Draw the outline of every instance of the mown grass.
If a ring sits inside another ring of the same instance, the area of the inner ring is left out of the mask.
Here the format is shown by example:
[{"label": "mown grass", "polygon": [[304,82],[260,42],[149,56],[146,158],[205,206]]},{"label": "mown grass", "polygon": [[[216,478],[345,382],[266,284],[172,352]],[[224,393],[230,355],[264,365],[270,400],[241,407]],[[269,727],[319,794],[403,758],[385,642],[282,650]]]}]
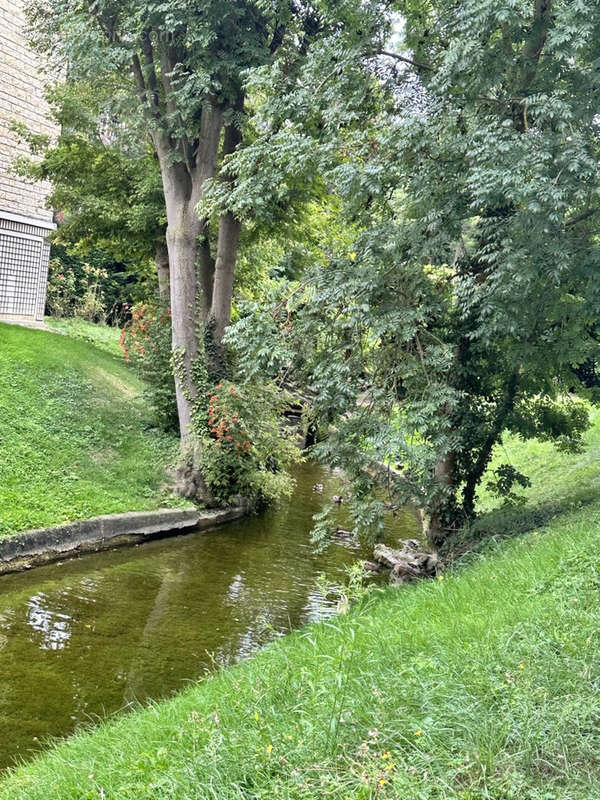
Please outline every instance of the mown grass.
[{"label": "mown grass", "polygon": [[600,631],[597,618],[600,598],[599,503],[557,519],[549,527],[501,544],[466,567],[446,573],[443,580],[379,592],[347,616],[297,632],[269,646],[255,658],[197,684],[174,699],[106,723],[90,734],[82,733],[0,781],[1,800],[141,799],[179,800],[263,798],[395,798],[409,800],[596,800],[600,795]]},{"label": "mown grass", "polygon": [[45,317],[45,324],[57,332],[88,342],[116,356],[122,356],[119,342],[120,336],[120,329],[103,324],[96,324],[79,317],[73,317],[57,319],[53,317]]},{"label": "mown grass", "polygon": [[153,428],[149,412],[140,397],[143,386],[123,360],[85,342],[53,333],[0,324],[0,536],[31,528],[46,526],[107,513],[158,508],[164,501],[159,488],[165,479],[165,465],[174,458],[177,441]]}]

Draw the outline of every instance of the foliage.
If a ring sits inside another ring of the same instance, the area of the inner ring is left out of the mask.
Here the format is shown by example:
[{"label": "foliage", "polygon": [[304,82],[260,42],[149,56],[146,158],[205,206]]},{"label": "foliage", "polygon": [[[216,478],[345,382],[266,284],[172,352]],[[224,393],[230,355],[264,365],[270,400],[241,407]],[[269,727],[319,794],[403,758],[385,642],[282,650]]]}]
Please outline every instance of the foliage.
[{"label": "foliage", "polygon": [[503,499],[507,503],[516,504],[520,504],[524,503],[524,497],[513,492],[513,487],[516,485],[522,488],[527,488],[531,486],[531,482],[529,478],[518,471],[512,465],[506,464],[501,464],[494,470],[493,475],[494,480],[487,481],[487,489],[492,493]]},{"label": "foliage", "polygon": [[288,473],[289,467],[301,459],[301,454],[294,439],[294,434],[282,431],[282,413],[290,399],[275,384],[255,383],[250,382],[240,385],[224,380],[209,390],[196,406],[195,426],[202,444],[202,472],[216,500],[223,504],[230,503],[236,495],[246,498],[255,505],[267,504],[291,493],[293,483]]},{"label": "foliage", "polygon": [[92,322],[105,321],[116,326],[129,317],[129,307],[133,302],[133,298],[147,293],[149,287],[142,281],[135,283],[137,277],[126,265],[113,262],[104,252],[92,251],[87,258],[70,254],[61,246],[53,245],[51,251],[52,257],[50,262],[46,310],[48,314],[60,318],[78,316]]},{"label": "foliage", "polygon": [[[35,0],[28,8],[33,46],[46,58],[50,72],[67,73],[66,104],[58,105],[92,120],[91,133],[79,138],[75,127],[74,151],[91,152],[118,179],[132,160],[123,165],[121,155],[141,159],[140,172],[149,174],[143,159],[144,147],[161,174],[170,263],[173,348],[179,362],[175,375],[181,434],[185,441],[190,430],[191,404],[199,388],[193,384],[193,365],[202,346],[212,362],[207,367],[212,374],[226,374],[227,359],[221,339],[231,317],[232,288],[242,223],[252,219],[255,226],[273,225],[289,216],[289,207],[306,198],[306,180],[289,177],[275,199],[262,190],[273,179],[268,159],[256,177],[251,193],[245,186],[244,205],[232,202],[227,190],[236,181],[228,160],[262,135],[253,120],[264,99],[259,85],[262,73],[276,62],[293,78],[312,43],[326,31],[334,37],[341,19],[361,19],[349,1],[312,5],[284,0],[211,0],[200,7],[176,0],[161,2],[79,2],[75,0]],[[99,87],[98,99],[85,96],[85,87]],[[96,144],[102,133],[109,146],[99,152]],[[85,101],[69,105],[79,90]],[[106,204],[109,212],[118,211],[111,197]],[[102,188],[97,194],[99,204],[107,198]],[[286,131],[277,132],[277,140],[285,139]],[[73,163],[69,151],[64,163]],[[209,334],[214,347],[206,346]],[[294,154],[289,166],[299,161]]]},{"label": "foliage", "polygon": [[82,317],[89,322],[104,322],[106,309],[104,292],[101,284],[102,280],[108,278],[108,272],[104,269],[93,266],[89,264],[84,264],[83,269],[84,276],[81,281],[82,295],[78,305],[75,310],[77,315]]},{"label": "foliage", "polygon": [[100,251],[113,263],[129,262],[142,278],[149,274],[148,263],[155,257],[155,240],[164,241],[165,222],[164,202],[158,167],[147,146],[131,137],[129,128],[114,119],[109,110],[123,93],[123,78],[106,82],[97,78],[92,82],[70,78],[47,89],[47,99],[52,117],[60,131],[56,138],[40,136],[21,126],[16,129],[30,149],[31,157],[16,159],[15,169],[28,179],[48,181],[52,185],[46,203],[59,213],[60,224],[52,238],[54,243],[67,248],[71,253],[89,258],[91,253]]},{"label": "foliage", "polygon": [[171,331],[169,310],[163,310],[158,306],[139,302],[132,308],[130,320],[121,332],[120,341],[121,350],[126,360],[131,362],[145,383],[144,396],[152,410],[160,427],[167,431],[177,431],[178,423],[173,372],[171,365]]},{"label": "foliage", "polygon": [[104,723],[91,732],[83,731],[0,781],[0,796],[17,800],[52,800],[99,795],[127,800],[144,800],[159,797],[237,800],[244,796],[301,800],[329,797],[339,800],[415,798],[422,800],[592,800],[600,795],[597,676],[598,670],[597,626],[599,557],[596,545],[600,511],[597,504],[519,540],[487,548],[487,555],[461,570],[446,572],[443,580],[379,592],[349,614],[286,636],[246,661],[191,686],[177,697]]},{"label": "foliage", "polygon": [[140,398],[144,386],[122,360],[86,342],[53,333],[0,324],[0,443],[2,454],[0,465],[0,536],[20,531],[109,513],[157,509],[164,505],[162,486],[166,478],[164,465],[173,459],[177,450],[177,439],[151,429],[149,409]]},{"label": "foliage", "polygon": [[[291,80],[280,63],[257,81],[267,99],[261,110],[263,136],[230,161],[237,180],[229,202],[240,211],[260,180],[267,199],[281,186],[317,175],[341,201],[344,214],[356,232],[350,245],[336,248],[299,283],[281,284],[279,297],[247,319],[231,335],[244,350],[243,333],[248,333],[243,361],[253,373],[271,374],[274,366],[299,385],[310,385],[317,395],[314,410],[322,426],[336,425],[320,452],[331,464],[344,468],[364,493],[374,493],[373,463],[405,465],[389,484],[389,501],[395,508],[415,500],[427,510],[431,537],[437,543],[473,516],[477,492],[494,448],[505,431],[554,440],[560,446],[578,446],[587,423],[585,407],[570,404],[569,390],[586,393],[571,367],[598,357],[598,342],[592,332],[600,311],[598,284],[598,120],[593,98],[599,87],[598,13],[578,4],[471,0],[461,4],[397,3],[404,25],[376,4],[363,3],[354,16],[342,5],[335,35],[322,35]],[[266,174],[257,170],[269,151],[271,170]],[[388,44],[395,25],[395,52]]]},{"label": "foliage", "polygon": [[64,267],[61,261],[55,258],[50,260],[48,272],[47,290],[46,297],[46,308],[49,314],[59,319],[65,316],[72,315],[73,311],[76,293],[76,288],[75,275],[72,269],[68,267]]}]

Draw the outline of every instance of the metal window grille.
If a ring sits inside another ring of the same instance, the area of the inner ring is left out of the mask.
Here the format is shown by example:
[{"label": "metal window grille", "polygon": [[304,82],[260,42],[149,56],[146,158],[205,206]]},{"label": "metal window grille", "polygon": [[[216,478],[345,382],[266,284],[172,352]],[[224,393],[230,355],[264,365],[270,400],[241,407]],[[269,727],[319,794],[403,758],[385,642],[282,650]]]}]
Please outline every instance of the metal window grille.
[{"label": "metal window grille", "polygon": [[0,230],[0,314],[15,315],[35,316],[38,309],[43,240],[37,237]]}]

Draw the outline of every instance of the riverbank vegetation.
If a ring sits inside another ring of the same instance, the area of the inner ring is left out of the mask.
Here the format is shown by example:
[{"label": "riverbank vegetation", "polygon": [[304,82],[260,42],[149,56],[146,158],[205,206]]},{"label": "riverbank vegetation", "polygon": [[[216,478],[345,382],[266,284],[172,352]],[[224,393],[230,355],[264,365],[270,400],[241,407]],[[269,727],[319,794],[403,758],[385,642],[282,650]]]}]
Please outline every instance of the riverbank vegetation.
[{"label": "riverbank vegetation", "polygon": [[[304,800],[315,798],[413,798],[421,800],[594,800],[600,793],[598,680],[600,676],[597,620],[599,559],[597,545],[600,506],[598,500],[559,517],[549,525],[503,543],[493,540],[439,580],[373,593],[349,614],[289,635],[252,659],[193,686],[174,699],[103,724],[90,734],[83,732],[0,781],[1,800],[65,800],[103,797],[107,800],[281,798]],[[587,468],[573,459],[562,473]],[[557,493],[569,486],[556,480]]]},{"label": "riverbank vegetation", "polygon": [[[69,78],[49,96],[62,133],[56,143],[29,138],[37,156],[32,174],[55,181],[55,199],[65,203],[64,237],[77,249],[92,244],[154,260],[161,306],[169,306],[173,380],[182,452],[178,486],[185,496],[207,503],[223,502],[228,471],[222,472],[217,493],[207,465],[212,441],[204,423],[210,398],[221,379],[256,387],[289,385],[313,391],[312,422],[336,429],[318,454],[351,478],[356,531],[377,524],[377,481],[370,470],[374,461],[404,465],[389,486],[388,504],[399,508],[416,497],[426,512],[429,539],[438,547],[475,518],[479,491],[493,452],[506,431],[575,452],[589,423],[584,397],[597,380],[599,298],[597,287],[600,172],[597,161],[598,21],[596,12],[573,3],[467,1],[459,4],[353,2],[210,2],[201,14],[177,0],[161,3],[83,4],[69,0],[36,0],[29,8],[34,44],[53,70]],[[495,487],[504,498],[528,483],[528,474],[499,463]],[[265,269],[257,252],[241,292],[239,265],[257,243],[285,255]],[[312,247],[305,218],[329,216],[328,232]],[[289,258],[294,238],[299,235],[310,257],[298,264]],[[74,193],[71,177],[81,166],[87,181]]]},{"label": "riverbank vegetation", "polygon": [[160,488],[166,480],[165,466],[175,458],[177,440],[154,427],[149,410],[141,398],[144,386],[124,361],[91,344],[64,335],[0,324],[0,444],[2,451],[0,466],[0,536],[31,528],[47,526],[109,513],[156,509],[167,501]]}]

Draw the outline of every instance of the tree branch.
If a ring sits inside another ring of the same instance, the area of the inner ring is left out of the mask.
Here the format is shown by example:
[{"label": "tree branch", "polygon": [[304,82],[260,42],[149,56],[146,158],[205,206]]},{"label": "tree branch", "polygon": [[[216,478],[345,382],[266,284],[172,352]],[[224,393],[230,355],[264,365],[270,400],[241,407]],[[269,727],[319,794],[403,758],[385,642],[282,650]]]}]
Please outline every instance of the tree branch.
[{"label": "tree branch", "polygon": [[428,71],[434,71],[434,67],[430,65],[420,62],[414,60],[402,55],[388,51],[381,50],[375,55],[381,55],[386,56],[410,65],[415,67],[421,69]]},{"label": "tree branch", "polygon": [[[164,43],[159,43],[160,71],[165,98],[167,113],[173,117],[177,117],[183,130],[183,124],[178,107],[173,97],[173,86],[170,77],[175,67],[176,57],[171,47]],[[178,137],[181,149],[181,153],[187,169],[191,176],[194,169],[194,154],[188,138],[184,133]]]},{"label": "tree branch", "polygon": [[152,42],[150,36],[150,31],[146,28],[142,34],[142,47],[147,73],[147,88],[149,91],[149,100],[156,109],[159,106],[158,87]]},{"label": "tree branch", "polygon": [[147,97],[147,90],[139,57],[137,53],[132,53],[132,69],[136,83],[142,108],[146,113],[148,104]]},{"label": "tree branch", "polygon": [[525,91],[535,78],[540,57],[546,41],[551,22],[552,0],[535,0],[533,23],[530,30],[530,35],[524,45],[521,58],[524,66],[523,81],[521,92]]},{"label": "tree branch", "polygon": [[598,208],[589,209],[576,216],[571,218],[565,222],[565,228],[569,228],[599,213],[600,213],[600,207],[596,207]]}]

